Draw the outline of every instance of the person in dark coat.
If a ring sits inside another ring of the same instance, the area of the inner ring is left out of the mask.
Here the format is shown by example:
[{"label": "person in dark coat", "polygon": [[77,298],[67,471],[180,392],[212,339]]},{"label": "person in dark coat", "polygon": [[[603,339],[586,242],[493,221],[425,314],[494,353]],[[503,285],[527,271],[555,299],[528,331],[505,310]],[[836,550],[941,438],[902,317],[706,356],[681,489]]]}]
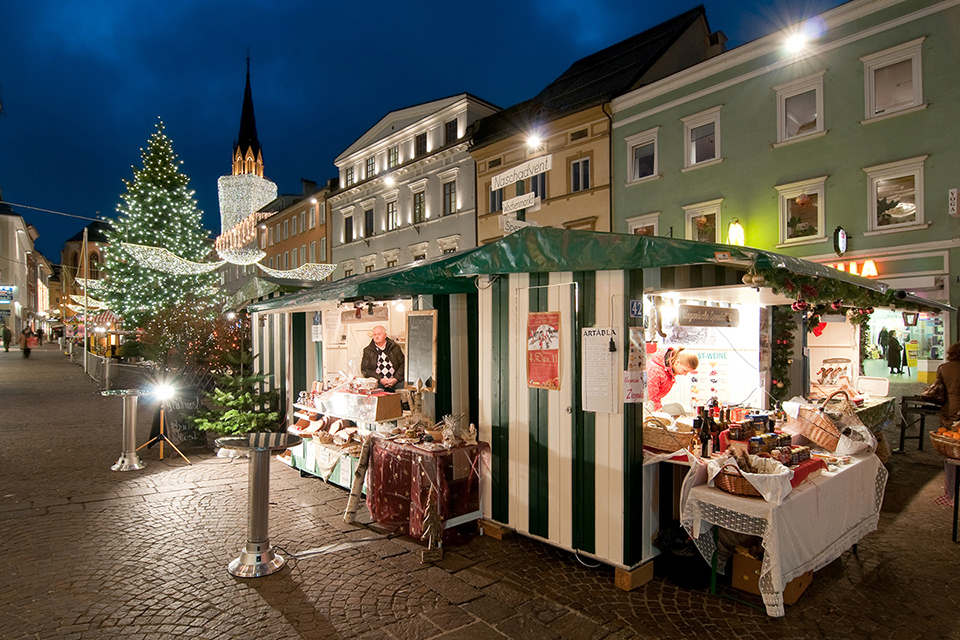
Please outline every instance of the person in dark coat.
[{"label": "person in dark coat", "polygon": [[374,328],[371,342],[363,350],[361,362],[361,374],[367,378],[377,378],[378,386],[389,391],[394,391],[403,388],[405,359],[401,347],[387,336],[385,328],[379,325]]},{"label": "person in dark coat", "polygon": [[886,327],[883,327],[878,335],[878,345],[880,346],[882,357],[886,358],[887,346],[887,341],[890,333]]},{"label": "person in dark coat", "polygon": [[895,373],[902,374],[902,347],[898,340],[895,332],[891,331],[888,336],[887,343],[887,352],[886,357],[888,366],[891,374]]}]

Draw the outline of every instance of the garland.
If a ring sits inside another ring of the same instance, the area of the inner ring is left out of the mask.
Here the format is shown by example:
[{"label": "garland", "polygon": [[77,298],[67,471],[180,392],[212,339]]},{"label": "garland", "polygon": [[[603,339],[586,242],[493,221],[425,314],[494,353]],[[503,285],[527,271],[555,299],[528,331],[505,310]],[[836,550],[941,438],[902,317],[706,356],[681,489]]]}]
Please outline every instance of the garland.
[{"label": "garland", "polygon": [[789,369],[793,362],[796,324],[796,316],[787,307],[773,306],[772,311],[773,342],[771,353],[771,394],[778,403],[782,402],[790,391]]}]

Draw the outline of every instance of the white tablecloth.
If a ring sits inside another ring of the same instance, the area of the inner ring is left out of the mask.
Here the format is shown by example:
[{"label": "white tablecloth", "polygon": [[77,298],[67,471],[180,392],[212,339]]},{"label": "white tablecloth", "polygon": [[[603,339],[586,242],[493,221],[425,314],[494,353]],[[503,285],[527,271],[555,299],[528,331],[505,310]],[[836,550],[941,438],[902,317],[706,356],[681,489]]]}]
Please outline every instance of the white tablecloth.
[{"label": "white tablecloth", "polygon": [[784,616],[783,587],[796,577],[827,565],[867,534],[875,530],[888,474],[875,454],[860,458],[835,472],[825,472],[795,488],[778,506],[761,499],[737,496],[705,485],[705,465],[700,464],[689,473],[682,490],[681,522],[706,560],[710,563],[714,550],[712,524],[738,532],[762,537],[765,552],[760,575],[760,590],[769,616]]}]

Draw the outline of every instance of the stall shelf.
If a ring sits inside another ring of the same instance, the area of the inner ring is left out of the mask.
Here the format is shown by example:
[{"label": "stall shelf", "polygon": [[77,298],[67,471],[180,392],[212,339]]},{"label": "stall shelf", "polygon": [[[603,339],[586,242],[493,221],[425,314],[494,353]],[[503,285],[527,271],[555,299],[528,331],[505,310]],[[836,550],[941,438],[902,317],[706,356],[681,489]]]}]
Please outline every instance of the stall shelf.
[{"label": "stall shelf", "polygon": [[[707,485],[705,466],[701,465],[690,474],[684,485],[681,521],[707,562],[711,564],[716,547],[711,528],[717,526],[762,538],[764,556],[759,580],[760,590],[768,615],[778,617],[784,615],[783,589],[791,580],[809,571],[815,571],[829,564],[863,537],[876,529],[888,474],[878,458],[873,454],[855,459],[851,464],[813,478],[793,489],[779,505],[761,499],[733,495]],[[718,558],[718,571],[722,572],[726,558]]]}]

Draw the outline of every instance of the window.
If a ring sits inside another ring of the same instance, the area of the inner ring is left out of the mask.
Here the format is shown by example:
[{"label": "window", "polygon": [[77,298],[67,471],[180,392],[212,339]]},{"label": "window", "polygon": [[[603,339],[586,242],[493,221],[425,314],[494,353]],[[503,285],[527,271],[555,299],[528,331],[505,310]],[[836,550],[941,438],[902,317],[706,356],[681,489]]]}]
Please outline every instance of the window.
[{"label": "window", "polygon": [[777,91],[778,109],[778,143],[781,143],[823,132],[823,70],[822,72],[773,88]]},{"label": "window", "polygon": [[397,266],[398,262],[396,258],[389,260],[386,261],[386,267],[393,267]]},{"label": "window", "polygon": [[444,144],[448,145],[454,142],[458,139],[458,124],[456,119],[448,122],[445,125]]},{"label": "window", "polygon": [[375,265],[371,264],[364,266],[364,269],[365,273],[373,272],[375,269]]},{"label": "window", "polygon": [[427,133],[422,133],[415,136],[415,157],[419,158],[427,153]]},{"label": "window", "polygon": [[825,238],[825,205],[824,196],[826,175],[814,179],[776,186],[779,196],[780,228],[780,242],[792,244],[808,242]]},{"label": "window", "polygon": [[492,159],[488,162],[488,169],[490,169],[501,166],[502,162],[502,157],[498,158]]},{"label": "window", "polygon": [[99,279],[99,256],[95,253],[90,253],[88,260],[88,275],[90,279]]},{"label": "window", "polygon": [[274,257],[271,256],[269,259],[269,266],[272,270],[274,267]]},{"label": "window", "polygon": [[710,162],[720,160],[720,106],[682,119],[684,126],[684,168],[690,168]]},{"label": "window", "polygon": [[501,210],[503,202],[504,194],[503,188],[490,191],[490,206],[489,208],[490,214]]},{"label": "window", "polygon": [[319,220],[318,224],[325,224],[325,202],[321,202],[319,206]]},{"label": "window", "polygon": [[300,250],[301,264],[307,263],[307,249],[306,245],[301,245]]},{"label": "window", "polygon": [[354,171],[354,167],[347,167],[345,170],[345,182],[347,187],[352,186],[355,182]]},{"label": "window", "polygon": [[326,262],[327,255],[326,246],[326,238],[320,238],[320,250],[319,259],[321,263]]},{"label": "window", "polygon": [[386,202],[387,227],[389,232],[400,227],[397,200]]},{"label": "window", "polygon": [[375,235],[374,220],[374,211],[372,208],[364,211],[364,237],[369,238]]},{"label": "window", "polygon": [[349,243],[354,240],[353,221],[353,215],[346,215],[344,218],[344,232],[343,243]]},{"label": "window", "polygon": [[573,142],[580,139],[586,138],[588,135],[588,131],[586,128],[571,133],[570,137],[570,141]]},{"label": "window", "polygon": [[296,269],[298,265],[298,249],[294,247],[291,251],[291,269]]},{"label": "window", "polygon": [[305,232],[306,230],[306,213],[305,211],[300,213],[300,220],[299,229],[301,233]]},{"label": "window", "polygon": [[628,153],[627,161],[628,171],[627,184],[650,178],[659,177],[658,170],[658,156],[657,152],[659,127],[627,137],[626,141]]},{"label": "window", "polygon": [[284,253],[284,269],[286,270],[290,269],[290,258],[289,251],[285,252]]},{"label": "window", "polygon": [[685,213],[686,229],[686,238],[691,240],[714,243],[718,241],[718,228],[720,220],[720,207],[722,199],[716,200],[683,207]]},{"label": "window", "polygon": [[660,213],[657,212],[627,219],[628,233],[636,235],[654,237],[658,235],[658,220]]},{"label": "window", "polygon": [[923,103],[921,57],[921,46],[924,38],[920,38],[883,51],[860,58],[864,65],[866,119],[870,120],[913,109],[926,107]]},{"label": "window", "polygon": [[571,192],[579,192],[590,188],[590,158],[582,158],[571,163]]},{"label": "window", "polygon": [[312,241],[310,244],[309,253],[309,260],[312,264],[317,262],[316,251],[316,241]]},{"label": "window", "polygon": [[457,211],[456,198],[456,184],[455,180],[450,182],[447,182],[442,185],[443,193],[443,206],[442,215],[446,216],[454,213]]},{"label": "window", "polygon": [[366,159],[365,166],[365,178],[369,179],[375,176],[376,171],[375,164],[375,157],[370,157]]},{"label": "window", "polygon": [[419,224],[425,221],[425,191],[420,191],[413,194],[413,224]]},{"label": "window", "polygon": [[414,261],[418,261],[426,259],[426,255],[423,253],[418,253],[413,255],[413,259]]},{"label": "window", "polygon": [[[533,193],[542,200],[546,199],[546,173],[545,172],[536,175],[530,178],[530,189],[529,191]],[[516,195],[522,195],[520,192]]]},{"label": "window", "polygon": [[351,277],[354,273],[352,268],[345,268],[344,271],[344,277]]},{"label": "window", "polygon": [[393,168],[399,165],[399,145],[392,145],[388,150],[388,159],[387,163],[389,168]]},{"label": "window", "polygon": [[316,213],[314,209],[310,209],[310,215],[307,217],[309,229],[313,229],[315,226],[316,217]]},{"label": "window", "polygon": [[281,230],[280,223],[278,222],[275,227],[276,231],[275,234],[277,243],[281,242],[282,237],[281,234]]},{"label": "window", "polygon": [[298,231],[298,217],[294,214],[291,219],[292,223],[291,230],[291,237],[297,235]]},{"label": "window", "polygon": [[868,176],[868,195],[869,211],[868,232],[879,232],[898,231],[921,228],[929,225],[924,218],[923,164],[928,155],[906,160],[872,167],[864,169]]},{"label": "window", "polygon": [[289,235],[289,219],[284,221],[283,226],[283,238],[284,240],[288,239]]}]

